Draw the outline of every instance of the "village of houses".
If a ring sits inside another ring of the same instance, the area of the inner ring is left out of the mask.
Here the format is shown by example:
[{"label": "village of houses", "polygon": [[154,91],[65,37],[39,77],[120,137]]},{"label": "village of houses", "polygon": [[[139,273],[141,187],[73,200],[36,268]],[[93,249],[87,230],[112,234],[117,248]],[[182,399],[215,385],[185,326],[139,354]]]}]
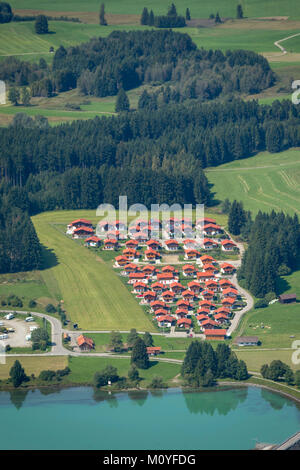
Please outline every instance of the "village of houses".
[{"label": "village of houses", "polygon": [[[209,340],[224,340],[227,335],[227,330],[235,313],[245,307],[245,302],[233,280],[236,267],[225,260],[226,256],[220,256],[223,252],[235,254],[239,251],[237,245],[212,218],[204,218],[193,223],[189,220],[170,218],[166,227],[158,220],[139,220],[127,232],[127,227],[119,221],[110,222],[103,220],[98,224],[97,235],[92,223],[85,219],[75,220],[68,225],[66,233],[74,239],[83,239],[85,246],[117,251],[113,264],[119,275],[125,278],[132,294],[151,316],[154,322],[164,333],[182,331],[191,334],[193,330],[199,331]],[[223,258],[219,262],[216,258]]]}]

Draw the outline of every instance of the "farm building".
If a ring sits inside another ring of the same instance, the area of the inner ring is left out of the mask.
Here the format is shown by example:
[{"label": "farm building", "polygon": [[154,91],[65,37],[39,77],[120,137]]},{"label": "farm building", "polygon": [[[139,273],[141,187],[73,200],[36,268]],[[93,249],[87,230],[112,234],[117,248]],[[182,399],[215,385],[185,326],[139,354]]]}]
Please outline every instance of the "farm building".
[{"label": "farm building", "polygon": [[234,341],[234,344],[236,344],[239,346],[257,346],[259,342],[259,340],[257,336],[245,336],[241,337],[237,337]]},{"label": "farm building", "polygon": [[282,303],[292,303],[296,302],[296,294],[283,294],[279,296],[279,302]]},{"label": "farm building", "polygon": [[204,332],[205,336],[207,340],[223,340],[225,339],[227,330],[225,329],[206,329]]},{"label": "farm building", "polygon": [[77,343],[81,351],[89,351],[95,347],[94,342],[92,339],[87,337],[83,335],[81,335],[77,337]]}]

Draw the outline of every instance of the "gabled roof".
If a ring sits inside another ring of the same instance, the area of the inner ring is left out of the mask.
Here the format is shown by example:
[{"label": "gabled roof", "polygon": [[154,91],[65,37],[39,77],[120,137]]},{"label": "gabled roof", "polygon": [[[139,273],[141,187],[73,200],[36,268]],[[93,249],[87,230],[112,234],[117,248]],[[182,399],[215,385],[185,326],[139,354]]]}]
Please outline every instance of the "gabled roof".
[{"label": "gabled roof", "polygon": [[86,219],[77,219],[73,221],[68,225],[74,225],[78,223],[82,223],[88,225],[86,226],[91,225],[92,225],[92,222]]},{"label": "gabled roof", "polygon": [[85,226],[81,226],[81,227],[76,228],[73,233],[84,232],[90,233],[94,233],[94,232],[93,228]]},{"label": "gabled roof", "polygon": [[205,336],[215,336],[224,337],[226,336],[227,330],[225,329],[205,329],[204,332]]},{"label": "gabled roof", "polygon": [[90,338],[87,337],[83,335],[81,335],[77,337],[77,344],[80,346],[84,345],[82,344],[86,344],[91,348],[95,347],[94,346],[94,341]]}]

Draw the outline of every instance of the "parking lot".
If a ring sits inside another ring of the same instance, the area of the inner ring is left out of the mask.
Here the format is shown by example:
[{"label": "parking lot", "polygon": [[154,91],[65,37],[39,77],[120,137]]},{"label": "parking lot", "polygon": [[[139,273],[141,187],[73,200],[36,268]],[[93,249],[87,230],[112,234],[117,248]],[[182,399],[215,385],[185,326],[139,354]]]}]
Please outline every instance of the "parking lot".
[{"label": "parking lot", "polygon": [[16,331],[12,332],[8,332],[8,338],[4,340],[0,340],[6,345],[8,344],[12,347],[31,347],[31,341],[26,341],[26,336],[30,334],[30,327],[40,327],[37,323],[33,321],[31,322],[27,322],[23,319],[15,318],[7,321],[4,317],[0,319],[1,325],[8,329],[12,328]]}]

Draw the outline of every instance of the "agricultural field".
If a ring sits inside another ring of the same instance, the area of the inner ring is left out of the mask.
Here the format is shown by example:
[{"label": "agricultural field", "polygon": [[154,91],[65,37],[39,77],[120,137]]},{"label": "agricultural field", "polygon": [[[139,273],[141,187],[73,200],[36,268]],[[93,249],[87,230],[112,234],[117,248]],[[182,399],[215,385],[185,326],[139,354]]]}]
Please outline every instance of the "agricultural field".
[{"label": "agricultural field", "polygon": [[[242,3],[245,17],[258,17],[291,16],[293,19],[300,18],[300,6],[298,0],[287,0],[283,2],[280,0],[274,0],[271,2],[268,0],[244,0]],[[214,0],[213,5],[208,2],[200,2],[197,0],[182,0],[178,6],[178,13],[183,14],[188,6],[191,11],[192,16],[199,18],[207,18],[212,12],[216,13],[218,11],[221,17],[235,17],[237,0]],[[99,12],[99,2],[96,0],[91,0],[87,2],[83,2],[79,0],[65,0],[62,2],[59,0],[26,0],[26,9],[55,11],[60,12],[72,12],[73,17],[78,12],[84,11]],[[106,9],[107,13],[122,15],[135,14],[140,14],[145,4],[144,0],[129,1],[125,2],[121,0],[110,0],[106,5]],[[165,13],[170,3],[166,0],[161,1],[157,0],[151,1],[151,7],[156,14],[161,14]],[[24,0],[11,0],[11,6],[15,9],[24,9]]]},{"label": "agricultural field", "polygon": [[[25,356],[19,359],[24,369],[25,369],[25,373],[29,376],[32,374],[38,375],[43,370],[56,370],[63,369],[68,366],[68,360],[67,356],[59,356],[31,357]],[[14,363],[16,359],[15,357],[6,357],[6,363],[0,365],[0,380],[6,380],[9,376],[9,372]]]},{"label": "agricultural field", "polygon": [[[226,199],[243,201],[245,209],[250,210],[255,214],[260,210],[268,212],[272,210],[282,211],[292,214],[296,213],[300,215],[300,150],[296,149],[292,149],[280,153],[274,154],[263,152],[253,157],[232,162],[222,165],[216,168],[211,168],[206,170],[206,175],[209,181],[213,185],[212,189],[215,193],[215,200],[220,201]],[[230,193],[227,192],[230,186]]]},{"label": "agricultural field", "polygon": [[[84,247],[65,236],[54,224],[66,224],[79,217],[89,217],[88,211],[60,211],[40,214],[32,218],[39,238],[45,248],[48,258],[44,269],[41,273],[51,295],[62,301],[68,316],[83,329],[108,330],[116,329],[127,330],[133,327],[139,330],[153,331],[153,326],[144,313],[142,309],[116,274],[101,259]],[[91,219],[95,221],[95,215]]]}]

